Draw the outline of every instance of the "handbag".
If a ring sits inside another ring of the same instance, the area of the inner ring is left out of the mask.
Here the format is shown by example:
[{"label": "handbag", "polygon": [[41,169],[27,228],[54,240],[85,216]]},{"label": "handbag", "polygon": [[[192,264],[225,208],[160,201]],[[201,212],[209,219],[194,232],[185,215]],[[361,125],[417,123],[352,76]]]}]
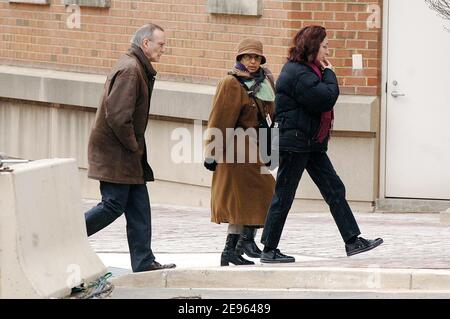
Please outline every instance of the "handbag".
[{"label": "handbag", "polygon": [[[259,138],[258,143],[260,150],[260,154],[262,158],[263,163],[267,166],[271,166],[272,144],[272,136],[273,138],[272,129],[274,124],[269,114],[264,114],[263,111],[264,110],[263,106],[260,106],[256,98],[251,96],[255,103],[257,107],[258,111],[258,120]],[[265,142],[264,139],[261,144],[261,138],[265,138]]]}]

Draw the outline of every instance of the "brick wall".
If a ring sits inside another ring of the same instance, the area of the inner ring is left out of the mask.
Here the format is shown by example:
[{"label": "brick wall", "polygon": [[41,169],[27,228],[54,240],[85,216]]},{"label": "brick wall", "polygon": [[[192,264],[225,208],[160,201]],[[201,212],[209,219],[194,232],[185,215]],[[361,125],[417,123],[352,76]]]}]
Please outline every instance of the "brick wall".
[{"label": "brick wall", "polygon": [[[342,94],[380,95],[381,41],[381,29],[369,29],[366,22],[371,13],[366,11],[369,4],[381,4],[382,0],[312,1],[286,1],[264,0],[262,17],[207,14],[206,9],[206,0],[156,0],[152,1],[130,0],[111,0],[111,8],[97,8],[81,7],[81,29],[69,29],[66,23],[72,12],[67,12],[61,0],[53,0],[51,5],[11,4],[4,0],[0,0],[0,64],[27,66],[94,73],[107,73],[121,54],[128,48],[130,39],[136,28],[150,21],[158,24],[167,30],[167,52],[156,67],[161,79],[215,84],[233,64],[236,44],[243,38],[249,36],[256,37],[263,42],[270,69],[277,75],[281,69],[292,37],[301,27],[311,24],[320,24],[325,26],[329,32],[332,61],[339,77]],[[351,58],[354,53],[362,54],[364,70],[353,71]]]}]

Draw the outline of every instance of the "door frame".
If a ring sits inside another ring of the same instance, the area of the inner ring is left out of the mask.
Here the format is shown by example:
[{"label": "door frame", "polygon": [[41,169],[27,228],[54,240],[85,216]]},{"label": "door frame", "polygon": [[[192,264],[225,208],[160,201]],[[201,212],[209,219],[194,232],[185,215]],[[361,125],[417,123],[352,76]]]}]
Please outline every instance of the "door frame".
[{"label": "door frame", "polygon": [[380,162],[379,173],[379,199],[386,199],[386,162],[387,126],[387,88],[386,90],[388,71],[388,54],[389,24],[389,0],[383,0],[382,27],[382,46],[381,87],[380,124],[380,157],[379,164]]}]

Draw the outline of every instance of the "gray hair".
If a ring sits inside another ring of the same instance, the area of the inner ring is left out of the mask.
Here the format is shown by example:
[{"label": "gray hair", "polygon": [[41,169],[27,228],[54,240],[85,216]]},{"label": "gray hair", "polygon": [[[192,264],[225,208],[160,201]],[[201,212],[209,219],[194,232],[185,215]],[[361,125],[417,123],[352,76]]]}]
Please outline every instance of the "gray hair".
[{"label": "gray hair", "polygon": [[144,40],[144,39],[148,39],[153,40],[153,34],[156,29],[157,29],[164,32],[163,28],[155,24],[151,23],[144,25],[137,30],[132,38],[130,42],[135,45],[140,46]]}]

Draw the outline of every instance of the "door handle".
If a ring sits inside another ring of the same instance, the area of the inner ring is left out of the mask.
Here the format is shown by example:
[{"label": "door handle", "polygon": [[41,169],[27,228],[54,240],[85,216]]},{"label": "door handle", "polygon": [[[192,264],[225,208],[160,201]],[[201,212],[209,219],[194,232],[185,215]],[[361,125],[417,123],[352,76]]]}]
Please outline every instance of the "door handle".
[{"label": "door handle", "polygon": [[391,97],[392,96],[396,98],[397,97],[406,96],[406,94],[400,93],[397,91],[392,91],[391,93]]}]

